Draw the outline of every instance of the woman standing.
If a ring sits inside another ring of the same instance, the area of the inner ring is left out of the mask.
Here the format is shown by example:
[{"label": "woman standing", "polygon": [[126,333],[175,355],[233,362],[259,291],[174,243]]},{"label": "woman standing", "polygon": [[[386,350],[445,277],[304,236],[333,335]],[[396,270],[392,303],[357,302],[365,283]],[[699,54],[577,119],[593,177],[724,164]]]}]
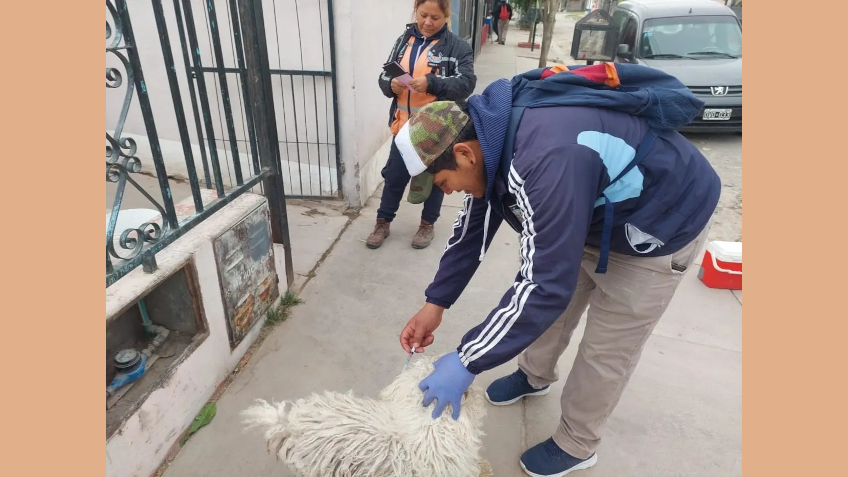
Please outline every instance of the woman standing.
[{"label": "woman standing", "polygon": [[[379,86],[386,96],[393,99],[390,110],[389,124],[392,134],[396,135],[412,114],[425,104],[442,100],[466,100],[477,84],[473,69],[473,52],[469,44],[448,30],[447,23],[450,16],[450,0],[414,0],[416,23],[409,24],[393,46],[388,62],[397,61],[413,78],[410,84],[412,91],[396,79],[392,79],[383,72],[379,78]],[[393,139],[388,162],[381,172],[385,182],[375,228],[366,241],[367,248],[378,249],[390,234],[390,224],[394,219],[410,177]],[[440,214],[443,192],[434,187],[424,203],[419,228],[412,241],[412,247],[422,249],[428,247],[434,237],[433,226]],[[410,202],[417,203],[414,199],[417,186],[414,180],[410,192]]]}]

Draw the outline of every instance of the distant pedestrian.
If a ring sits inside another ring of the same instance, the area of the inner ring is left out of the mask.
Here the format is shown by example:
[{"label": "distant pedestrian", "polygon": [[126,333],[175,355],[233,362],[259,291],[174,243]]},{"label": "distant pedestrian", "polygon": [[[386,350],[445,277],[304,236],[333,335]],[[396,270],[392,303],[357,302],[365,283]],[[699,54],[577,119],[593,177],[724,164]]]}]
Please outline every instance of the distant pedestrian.
[{"label": "distant pedestrian", "polygon": [[493,13],[492,13],[494,21],[497,22],[497,28],[496,32],[498,36],[498,43],[503,45],[505,42],[510,21],[513,15],[513,11],[511,5],[505,0],[497,0],[493,8]]},{"label": "distant pedestrian", "polygon": [[[473,51],[467,42],[448,30],[447,23],[451,15],[450,0],[414,0],[416,22],[407,25],[405,31],[396,41],[387,61],[392,62],[396,61],[412,78],[409,89],[396,78],[391,78],[384,71],[379,78],[379,85],[385,96],[392,99],[389,120],[390,130],[394,136],[408,120],[410,115],[427,104],[437,101],[454,101],[467,99],[477,85],[473,67]],[[390,224],[394,219],[410,177],[393,138],[388,160],[381,173],[385,181],[375,228],[366,241],[366,247],[373,249],[379,248],[390,233]],[[432,181],[426,183],[426,189],[419,189],[415,180],[411,182],[409,202],[424,204],[419,228],[412,241],[412,248],[421,249],[428,247],[434,236],[434,224],[439,217],[444,193],[438,187],[432,190]]]}]

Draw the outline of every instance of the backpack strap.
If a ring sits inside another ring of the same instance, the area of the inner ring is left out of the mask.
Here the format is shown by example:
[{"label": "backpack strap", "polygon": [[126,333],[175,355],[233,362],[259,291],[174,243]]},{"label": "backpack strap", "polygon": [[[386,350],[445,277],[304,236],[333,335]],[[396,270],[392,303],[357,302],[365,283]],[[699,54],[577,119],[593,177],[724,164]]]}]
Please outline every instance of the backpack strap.
[{"label": "backpack strap", "polygon": [[[599,262],[594,273],[601,274],[605,274],[607,270],[610,249],[611,235],[613,224],[614,209],[613,204],[605,192],[603,194],[605,210],[601,241]],[[647,134],[637,149],[634,157],[631,161],[609,184],[607,189],[638,165],[647,155],[651,150],[658,135],[657,131],[650,128]]]}]

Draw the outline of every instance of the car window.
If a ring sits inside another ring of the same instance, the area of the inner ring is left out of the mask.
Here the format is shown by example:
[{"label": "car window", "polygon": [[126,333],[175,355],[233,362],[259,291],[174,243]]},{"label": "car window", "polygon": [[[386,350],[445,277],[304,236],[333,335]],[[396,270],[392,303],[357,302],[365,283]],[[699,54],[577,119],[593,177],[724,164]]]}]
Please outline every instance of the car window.
[{"label": "car window", "polygon": [[627,20],[630,16],[623,10],[616,10],[612,15],[612,19],[613,25],[617,27],[618,31],[619,39],[623,38],[622,33]]},{"label": "car window", "polygon": [[687,16],[651,19],[644,22],[641,37],[639,55],[647,58],[658,55],[669,55],[700,59],[713,57],[720,58],[742,57],[742,44],[741,29],[736,18],[731,16]]},{"label": "car window", "polygon": [[627,15],[627,18],[623,27],[619,43],[626,44],[630,46],[631,50],[635,47],[637,26],[637,21],[633,16]]}]

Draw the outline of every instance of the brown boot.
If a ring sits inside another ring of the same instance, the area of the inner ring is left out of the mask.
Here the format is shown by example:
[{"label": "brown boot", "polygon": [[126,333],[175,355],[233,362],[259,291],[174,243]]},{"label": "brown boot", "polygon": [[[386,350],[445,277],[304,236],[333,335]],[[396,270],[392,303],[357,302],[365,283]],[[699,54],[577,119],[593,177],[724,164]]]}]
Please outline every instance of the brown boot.
[{"label": "brown boot", "polygon": [[366,241],[366,246],[371,249],[377,249],[383,244],[384,240],[390,236],[390,223],[384,219],[378,218],[373,232],[369,236]]},{"label": "brown boot", "polygon": [[412,241],[412,247],[416,249],[423,249],[428,247],[434,237],[434,225],[423,220],[422,219],[418,230]]}]

